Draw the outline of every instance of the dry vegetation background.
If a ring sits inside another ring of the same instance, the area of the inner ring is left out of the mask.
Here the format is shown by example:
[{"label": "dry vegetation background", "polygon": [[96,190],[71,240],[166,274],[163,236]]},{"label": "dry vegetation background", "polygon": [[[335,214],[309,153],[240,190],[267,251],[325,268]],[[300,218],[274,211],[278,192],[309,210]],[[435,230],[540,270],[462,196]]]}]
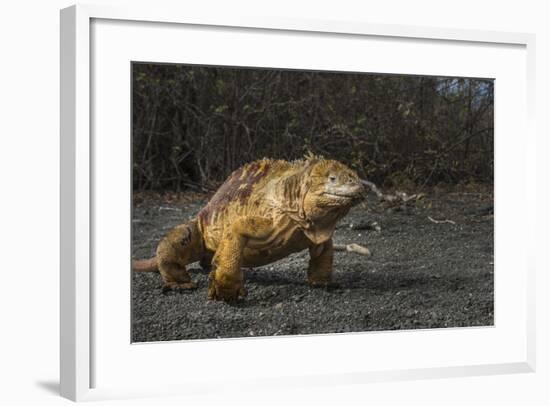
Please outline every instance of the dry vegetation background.
[{"label": "dry vegetation background", "polygon": [[246,162],[263,157],[294,159],[311,152],[346,162],[364,176],[384,187],[418,187],[439,185],[478,184],[493,185],[493,80],[479,79],[258,69],[188,66],[184,65],[133,63],[133,191],[210,191],[216,188],[230,172]]}]

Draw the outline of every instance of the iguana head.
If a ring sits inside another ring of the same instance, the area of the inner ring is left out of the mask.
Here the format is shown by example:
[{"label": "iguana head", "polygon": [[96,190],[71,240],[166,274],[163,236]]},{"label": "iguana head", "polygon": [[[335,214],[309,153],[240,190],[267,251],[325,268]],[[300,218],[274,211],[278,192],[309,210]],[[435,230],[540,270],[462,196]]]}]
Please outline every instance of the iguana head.
[{"label": "iguana head", "polygon": [[303,208],[305,216],[312,220],[321,219],[327,216],[327,220],[344,216],[351,207],[361,201],[364,195],[365,189],[356,172],[338,161],[321,159],[311,162],[312,166],[307,177],[307,188],[303,197]]}]

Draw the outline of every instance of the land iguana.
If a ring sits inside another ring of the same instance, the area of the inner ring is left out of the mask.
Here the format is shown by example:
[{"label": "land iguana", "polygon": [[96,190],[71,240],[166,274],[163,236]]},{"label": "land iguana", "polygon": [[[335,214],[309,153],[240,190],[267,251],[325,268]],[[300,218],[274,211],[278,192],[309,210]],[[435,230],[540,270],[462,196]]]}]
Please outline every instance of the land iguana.
[{"label": "land iguana", "polygon": [[159,243],[155,257],[147,260],[133,261],[133,270],[138,271],[159,271],[166,289],[192,289],[197,287],[186,270],[186,265],[199,261],[203,267],[213,266],[209,276],[208,295],[210,299],[230,301],[245,296],[244,280],[242,268],[266,265],[294,253],[308,249],[310,257],[306,278],[312,287],[329,287],[332,283],[334,248],[332,238],[337,222],[346,215],[350,208],[362,200],[365,190],[364,184],[353,170],[338,161],[311,156],[304,159],[291,162],[282,160],[263,159],[245,165],[233,172],[194,219],[171,230]]}]

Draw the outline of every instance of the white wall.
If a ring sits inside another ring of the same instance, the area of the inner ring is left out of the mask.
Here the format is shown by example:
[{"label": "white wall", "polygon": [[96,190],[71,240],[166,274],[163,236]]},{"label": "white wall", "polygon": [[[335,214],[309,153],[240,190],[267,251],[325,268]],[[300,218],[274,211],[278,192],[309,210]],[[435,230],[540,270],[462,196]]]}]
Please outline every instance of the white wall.
[{"label": "white wall", "polygon": [[[2,262],[0,281],[0,395],[3,404],[59,404],[67,402],[57,396],[58,366],[58,337],[59,163],[59,91],[59,25],[58,10],[72,3],[62,0],[13,1],[2,3],[0,30],[0,172],[1,176],[0,223]],[[550,89],[546,73],[550,72],[550,30],[544,1],[484,1],[476,0],[444,1],[439,0],[357,1],[337,0],[325,5],[318,1],[282,0],[266,2],[237,0],[216,2],[203,0],[190,3],[194,11],[207,13],[214,8],[227,14],[266,15],[347,20],[364,20],[373,22],[533,32],[537,33],[537,91],[540,211],[538,217],[540,223],[538,249],[543,254],[545,232],[550,229],[548,210],[544,208],[550,194],[541,185],[549,184],[548,141],[541,136],[550,134],[545,112],[550,111],[547,94]],[[550,302],[544,288],[549,286],[548,259],[538,258],[538,326],[539,360],[537,374],[379,384],[284,391],[273,393],[250,393],[233,400],[237,404],[278,404],[282,402],[328,404],[444,404],[492,403],[502,405],[523,403],[532,405],[549,404],[550,357],[547,344],[550,340]],[[161,402],[151,400],[121,401],[117,404],[217,404],[229,401],[219,396],[203,396],[194,399],[166,398]],[[98,4],[123,4],[131,2],[97,0]],[[159,7],[170,2],[155,0]]]}]

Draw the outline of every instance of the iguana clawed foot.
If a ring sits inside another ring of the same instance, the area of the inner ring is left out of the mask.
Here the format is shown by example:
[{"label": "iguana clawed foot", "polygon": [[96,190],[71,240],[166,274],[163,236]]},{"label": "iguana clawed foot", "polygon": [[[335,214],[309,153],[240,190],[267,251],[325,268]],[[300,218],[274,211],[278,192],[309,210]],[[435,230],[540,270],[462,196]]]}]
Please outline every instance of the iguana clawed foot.
[{"label": "iguana clawed foot", "polygon": [[232,280],[227,278],[216,278],[216,271],[210,271],[209,277],[208,298],[212,300],[222,300],[228,302],[236,301],[236,300],[244,298],[247,294],[246,290],[244,287],[244,283],[242,279],[236,279]]},{"label": "iguana clawed foot", "polygon": [[309,286],[313,288],[323,288],[329,290],[337,289],[340,288],[340,284],[336,282],[330,281],[309,281]]},{"label": "iguana clawed foot", "polygon": [[197,284],[194,282],[187,282],[183,283],[175,282],[168,282],[164,284],[162,289],[163,293],[165,293],[171,291],[176,291],[193,290],[197,288]]}]

